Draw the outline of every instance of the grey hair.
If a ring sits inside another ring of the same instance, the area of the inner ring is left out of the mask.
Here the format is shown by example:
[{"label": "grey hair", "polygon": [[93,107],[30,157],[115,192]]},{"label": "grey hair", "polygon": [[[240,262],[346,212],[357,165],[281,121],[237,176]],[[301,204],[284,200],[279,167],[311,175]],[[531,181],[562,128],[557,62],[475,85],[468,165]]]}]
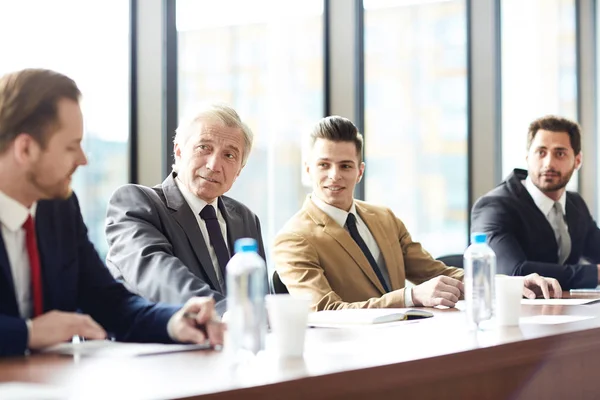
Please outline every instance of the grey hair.
[{"label": "grey hair", "polygon": [[[182,121],[176,130],[176,134],[174,140],[174,144],[178,144],[182,147],[187,142],[192,134],[197,132],[196,130],[198,123],[205,121],[219,122],[230,128],[239,128],[242,132],[244,139],[244,146],[242,160],[242,167],[245,166],[252,148],[254,135],[248,125],[243,122],[236,111],[231,107],[225,104],[217,103],[201,106],[194,113],[191,118],[187,118]],[[174,163],[173,168],[177,173],[177,167]]]}]

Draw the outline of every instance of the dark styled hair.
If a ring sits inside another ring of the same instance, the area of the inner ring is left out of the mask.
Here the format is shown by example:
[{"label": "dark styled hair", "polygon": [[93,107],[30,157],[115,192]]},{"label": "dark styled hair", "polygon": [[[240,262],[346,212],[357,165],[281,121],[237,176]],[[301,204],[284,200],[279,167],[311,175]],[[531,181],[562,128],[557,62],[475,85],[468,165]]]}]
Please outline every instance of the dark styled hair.
[{"label": "dark styled hair", "polygon": [[339,116],[330,116],[322,119],[317,123],[310,134],[309,141],[310,148],[312,149],[317,139],[324,139],[336,142],[351,142],[355,145],[359,161],[362,162],[363,137],[354,124],[349,119]]},{"label": "dark styled hair", "polygon": [[575,156],[579,154],[581,150],[581,130],[579,125],[575,122],[562,117],[552,115],[548,115],[537,119],[530,124],[528,134],[527,150],[529,150],[534,139],[538,131],[541,129],[553,132],[566,132],[569,136],[572,149],[573,148]]}]

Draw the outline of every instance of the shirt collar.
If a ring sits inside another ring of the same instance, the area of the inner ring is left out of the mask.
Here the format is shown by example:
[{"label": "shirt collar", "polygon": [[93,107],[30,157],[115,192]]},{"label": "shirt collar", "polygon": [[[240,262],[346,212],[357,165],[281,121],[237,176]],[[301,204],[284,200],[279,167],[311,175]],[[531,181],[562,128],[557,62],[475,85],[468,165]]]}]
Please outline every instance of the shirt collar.
[{"label": "shirt collar", "polygon": [[342,227],[344,227],[349,213],[351,213],[357,216],[355,202],[353,201],[350,211],[348,212],[326,203],[317,197],[316,195],[312,194],[311,199],[316,206],[325,213],[337,223]]},{"label": "shirt collar", "polygon": [[[523,183],[529,193],[537,206],[542,212],[546,216],[548,216],[554,205],[554,201],[546,195],[538,188],[534,184],[529,175]],[[563,215],[566,215],[566,191],[564,191],[558,201],[560,205]]]},{"label": "shirt collar", "polygon": [[199,215],[203,208],[208,204],[212,205],[215,209],[216,214],[219,215],[218,202],[218,197],[210,203],[208,203],[195,195],[188,190],[186,186],[182,183],[177,176],[175,179],[176,184],[183,196],[186,201],[194,213],[194,214]]},{"label": "shirt collar", "polygon": [[15,232],[21,228],[30,214],[34,218],[37,206],[37,202],[34,202],[30,208],[27,208],[17,201],[0,191],[0,222],[8,229],[13,232]]}]

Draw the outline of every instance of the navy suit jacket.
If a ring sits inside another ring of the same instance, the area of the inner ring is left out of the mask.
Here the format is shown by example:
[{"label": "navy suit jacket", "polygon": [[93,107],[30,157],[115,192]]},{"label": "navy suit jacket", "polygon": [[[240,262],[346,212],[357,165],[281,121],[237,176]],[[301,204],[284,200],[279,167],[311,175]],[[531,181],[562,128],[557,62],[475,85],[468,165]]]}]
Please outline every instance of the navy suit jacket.
[{"label": "navy suit jacket", "polygon": [[[526,275],[532,273],[537,273],[543,276],[556,278],[564,289],[594,287],[598,286],[598,273],[596,264],[600,264],[600,231],[581,196],[574,192],[566,192],[566,218],[572,245],[571,252],[564,265],[558,265],[558,245],[551,225],[537,206],[522,182],[527,176],[527,171],[516,169],[504,182],[474,203],[471,218],[471,232],[487,232],[489,244],[497,255],[497,272],[510,275]],[[578,264],[583,256],[595,265]]]},{"label": "navy suit jacket", "polygon": [[[57,310],[72,312],[79,311],[88,314],[118,340],[142,342],[171,342],[166,329],[168,321],[178,308],[155,305],[127,291],[124,286],[113,278],[99,257],[87,235],[87,229],[83,221],[76,196],[74,194],[67,200],[45,200],[38,203],[35,220],[43,283],[44,311]],[[25,320],[20,316],[14,289],[11,270],[4,242],[0,234],[0,356],[21,355],[26,351],[28,340],[28,332]]]}]

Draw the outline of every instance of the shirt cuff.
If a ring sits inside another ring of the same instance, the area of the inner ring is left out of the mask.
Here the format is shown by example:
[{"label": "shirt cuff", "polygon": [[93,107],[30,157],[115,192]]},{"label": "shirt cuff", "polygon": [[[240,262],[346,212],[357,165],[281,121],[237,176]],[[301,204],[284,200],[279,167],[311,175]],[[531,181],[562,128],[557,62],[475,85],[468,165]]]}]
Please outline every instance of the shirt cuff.
[{"label": "shirt cuff", "polygon": [[31,319],[26,319],[27,333],[28,331],[27,342],[27,347],[24,353],[24,355],[28,355],[30,354],[30,350],[28,347],[31,336],[32,327],[32,323]]},{"label": "shirt cuff", "polygon": [[414,305],[412,298],[412,287],[405,287],[404,290],[404,295],[405,307],[413,307]]}]

